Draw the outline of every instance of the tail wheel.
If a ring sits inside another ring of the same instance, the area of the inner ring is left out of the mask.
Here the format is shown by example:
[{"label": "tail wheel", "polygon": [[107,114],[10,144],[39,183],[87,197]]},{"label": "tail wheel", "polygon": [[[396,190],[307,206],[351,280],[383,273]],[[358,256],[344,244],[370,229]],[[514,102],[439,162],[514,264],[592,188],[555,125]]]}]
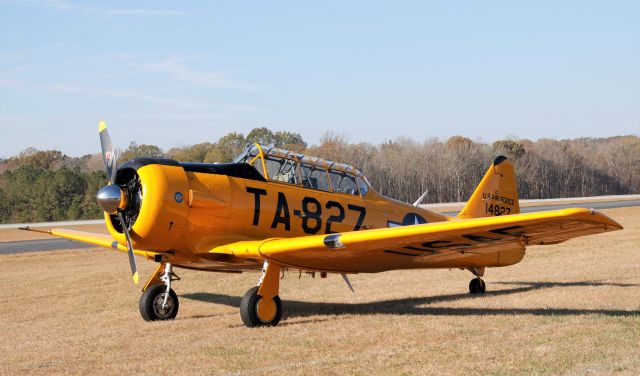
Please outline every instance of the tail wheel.
[{"label": "tail wheel", "polygon": [[175,318],[178,312],[179,306],[178,298],[173,289],[169,289],[169,294],[166,298],[166,305],[165,302],[165,298],[167,291],[166,285],[157,284],[150,287],[142,294],[139,305],[141,316],[146,321],[171,320]]},{"label": "tail wheel", "polygon": [[248,290],[243,297],[240,304],[240,312],[243,323],[248,327],[269,326],[276,326],[280,321],[282,314],[282,305],[279,296],[276,296],[272,299],[264,299],[257,294],[259,288],[257,286]]},{"label": "tail wheel", "polygon": [[481,294],[485,293],[486,287],[486,285],[484,281],[480,278],[475,278],[470,281],[469,286],[469,290],[471,294]]}]

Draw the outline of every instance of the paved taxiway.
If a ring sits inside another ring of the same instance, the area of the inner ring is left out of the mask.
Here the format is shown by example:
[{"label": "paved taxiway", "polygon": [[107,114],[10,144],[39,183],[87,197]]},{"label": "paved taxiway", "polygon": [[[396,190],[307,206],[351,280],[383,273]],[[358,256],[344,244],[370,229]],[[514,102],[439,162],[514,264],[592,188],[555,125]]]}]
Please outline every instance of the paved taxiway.
[{"label": "paved taxiway", "polygon": [[[0,254],[6,254],[32,252],[46,251],[66,249],[79,249],[96,246],[80,242],[57,238],[50,239],[19,241],[0,243]],[[617,201],[601,202],[589,202],[581,203],[535,206],[521,208],[522,213],[580,207],[583,208],[604,209],[625,207],[640,206],[640,199],[636,200]],[[455,215],[459,212],[446,212],[447,215]]]}]

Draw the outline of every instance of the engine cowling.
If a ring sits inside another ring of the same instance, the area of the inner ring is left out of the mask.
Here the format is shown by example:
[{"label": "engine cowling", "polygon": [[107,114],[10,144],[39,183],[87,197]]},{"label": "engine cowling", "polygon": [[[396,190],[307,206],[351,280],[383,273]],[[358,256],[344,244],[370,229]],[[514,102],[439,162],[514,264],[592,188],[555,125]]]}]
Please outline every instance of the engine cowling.
[{"label": "engine cowling", "polygon": [[[167,159],[138,158],[127,162],[119,168],[116,177],[116,183],[121,186],[127,198],[127,205],[125,209],[126,226],[129,226],[134,249],[158,251],[169,251],[175,248],[176,243],[179,242],[186,226],[189,209],[187,198],[189,188],[187,176],[183,168],[178,162]],[[107,227],[112,236],[121,244],[126,244],[125,236],[122,229],[122,225],[117,216],[105,213],[105,219]]]}]

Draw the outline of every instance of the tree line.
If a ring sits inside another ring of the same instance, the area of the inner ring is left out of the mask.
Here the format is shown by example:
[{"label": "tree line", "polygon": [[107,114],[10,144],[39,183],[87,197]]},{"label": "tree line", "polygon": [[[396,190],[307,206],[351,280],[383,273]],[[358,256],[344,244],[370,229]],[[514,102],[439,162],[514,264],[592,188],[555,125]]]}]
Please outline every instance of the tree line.
[{"label": "tree line", "polygon": [[[516,169],[520,198],[550,198],[640,193],[640,138],[636,136],[622,136],[606,138],[583,138],[568,140],[541,139],[537,141],[509,139],[486,143],[459,136],[443,140],[433,138],[421,142],[406,138],[400,138],[379,144],[353,143],[340,134],[326,133],[317,145],[308,145],[299,133],[274,131],[262,127],[254,129],[246,135],[235,132],[229,133],[216,141],[178,147],[165,151],[154,145],[131,143],[125,150],[117,150],[119,163],[137,157],[164,157],[182,161],[213,163],[232,161],[249,143],[257,142],[353,165],[367,176],[374,189],[386,196],[410,203],[425,192],[429,192],[424,203],[465,201],[471,194],[495,157],[504,154],[513,161]],[[0,223],[34,222],[98,218],[102,215],[95,201],[95,194],[107,181],[100,153],[71,158],[56,150],[38,150],[30,148],[15,156],[0,161]]]},{"label": "tree line", "polygon": [[323,157],[339,159],[357,166],[368,178],[376,190],[385,195],[406,202],[412,202],[423,193],[429,191],[425,203],[442,202],[458,202],[467,200],[497,155],[505,155],[514,162],[518,183],[519,196],[523,199],[536,199],[640,193],[640,138],[636,136],[625,136],[606,138],[584,138],[569,140],[542,139],[537,141],[505,139],[491,143],[475,142],[467,137],[455,136],[445,141],[434,139],[419,142],[406,138],[402,138],[376,145],[366,143],[352,144],[339,135],[328,134],[321,140],[320,145],[308,148],[309,153]]}]

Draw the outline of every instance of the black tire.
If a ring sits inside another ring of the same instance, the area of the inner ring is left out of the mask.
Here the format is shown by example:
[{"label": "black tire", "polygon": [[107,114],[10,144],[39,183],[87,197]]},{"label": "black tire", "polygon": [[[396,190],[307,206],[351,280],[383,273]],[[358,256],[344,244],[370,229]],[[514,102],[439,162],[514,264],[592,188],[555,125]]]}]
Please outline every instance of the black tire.
[{"label": "black tire", "polygon": [[486,289],[486,285],[484,281],[480,278],[475,278],[470,281],[469,286],[469,290],[471,294],[481,294],[485,293]]},{"label": "black tire", "polygon": [[167,309],[162,309],[162,305],[166,291],[166,285],[157,284],[149,287],[142,295],[140,299],[139,307],[142,318],[146,321],[152,321],[171,320],[175,318],[178,312],[179,306],[178,297],[172,288],[169,292],[169,297],[167,301]]},{"label": "black tire", "polygon": [[275,296],[273,299],[276,305],[276,313],[273,319],[269,321],[263,321],[258,316],[257,310],[258,304],[263,298],[257,294],[259,287],[256,286],[248,290],[243,297],[240,304],[240,313],[243,323],[248,327],[271,326],[276,326],[280,321],[282,314],[282,304],[279,296]]}]

